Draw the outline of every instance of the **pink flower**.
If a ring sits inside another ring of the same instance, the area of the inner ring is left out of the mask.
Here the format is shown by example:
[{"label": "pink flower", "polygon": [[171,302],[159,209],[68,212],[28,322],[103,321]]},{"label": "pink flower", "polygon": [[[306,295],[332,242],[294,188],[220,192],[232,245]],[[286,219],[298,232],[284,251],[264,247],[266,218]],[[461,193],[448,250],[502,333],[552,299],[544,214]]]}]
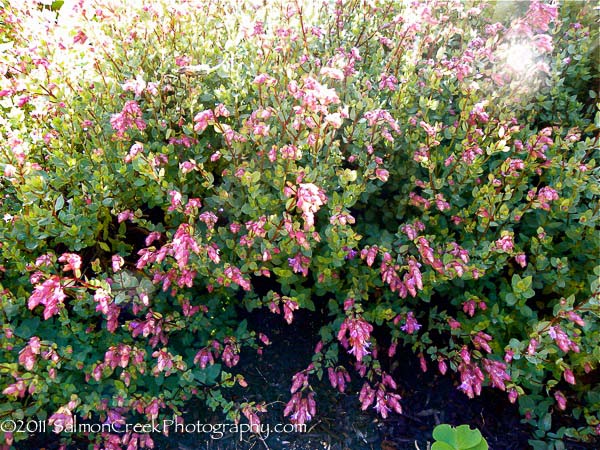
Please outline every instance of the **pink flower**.
[{"label": "pink flower", "polygon": [[518,397],[518,393],[516,389],[512,388],[511,388],[508,393],[508,396],[510,403],[515,403]]},{"label": "pink flower", "polygon": [[292,159],[296,160],[301,158],[302,157],[302,153],[296,146],[292,145],[284,145],[280,150],[281,157],[284,159]]},{"label": "pink flower", "polygon": [[214,114],[212,110],[205,110],[196,114],[193,120],[195,122],[194,131],[199,133],[205,130],[208,126],[214,119]]},{"label": "pink flower", "polygon": [[264,73],[257,75],[253,81],[253,84],[260,86],[260,85],[273,86],[277,83],[276,79]]},{"label": "pink flower", "polygon": [[476,395],[480,395],[484,378],[483,374],[479,367],[474,364],[464,362],[458,365],[458,371],[460,372],[461,380],[461,384],[458,389],[463,391],[469,398],[473,398]]},{"label": "pink flower", "polygon": [[291,299],[287,297],[283,297],[283,304],[284,318],[288,324],[291,324],[293,320],[293,311],[297,310],[299,307],[298,303],[294,300]]},{"label": "pink flower", "polygon": [[540,207],[545,210],[550,210],[549,202],[554,201],[559,199],[559,196],[556,190],[548,186],[544,186],[546,187],[541,188],[537,194],[537,199],[540,204]]},{"label": "pink flower", "polygon": [[126,131],[130,129],[137,129],[141,131],[145,130],[146,124],[142,118],[142,112],[137,102],[130,100],[125,103],[121,112],[113,114],[111,117],[110,122],[113,129],[117,131],[116,135],[120,138],[123,138]]},{"label": "pink flower", "polygon": [[488,353],[492,352],[491,348],[488,343],[492,340],[491,336],[483,332],[479,331],[472,338],[473,343],[475,347],[475,348],[484,350]]},{"label": "pink flower", "polygon": [[[385,381],[379,383],[379,386],[374,396],[375,404],[374,408],[384,420],[392,410],[399,414],[403,412],[399,401],[401,398],[399,394],[387,392],[385,386]],[[366,399],[372,401],[372,394]],[[363,409],[365,408],[365,404],[363,402]],[[384,380],[389,375],[384,376]]]},{"label": "pink flower", "polygon": [[247,291],[251,291],[251,283],[247,279],[243,278],[242,274],[239,268],[232,266],[227,266],[224,271],[224,274],[226,278],[239,285],[243,290]]},{"label": "pink flower", "polygon": [[557,5],[550,4],[537,0],[533,0],[530,4],[525,18],[526,20],[534,30],[544,32],[548,31],[550,23],[557,19],[558,13]]},{"label": "pink flower", "polygon": [[180,55],[180,56],[175,57],[175,64],[180,67],[186,66],[190,64],[191,62],[191,58],[188,56],[184,55]]},{"label": "pink flower", "polygon": [[135,79],[130,79],[125,82],[122,87],[125,92],[130,91],[134,92],[136,97],[140,97],[143,93],[146,88],[147,84],[141,75],[137,75]]},{"label": "pink flower", "polygon": [[[382,134],[387,131],[389,134],[389,129],[393,130],[395,133],[399,134],[401,131],[399,125],[389,112],[389,111],[381,109],[377,109],[368,111],[364,114],[364,118],[366,119],[369,126],[372,127],[378,124],[384,125],[382,129]],[[392,137],[388,135],[385,139],[393,141]]]},{"label": "pink flower", "polygon": [[426,373],[428,369],[427,364],[427,362],[422,352],[418,355],[420,366],[420,367],[423,373]]},{"label": "pink flower", "polygon": [[419,232],[424,230],[425,228],[424,224],[420,221],[416,221],[413,225],[409,224],[404,225],[401,227],[401,231],[406,234],[409,239],[413,240],[417,238]]},{"label": "pink flower", "polygon": [[508,252],[512,251],[514,247],[513,236],[509,234],[505,234],[504,236],[499,239],[495,242],[495,248],[503,251],[508,253]]},{"label": "pink flower", "polygon": [[375,399],[375,390],[368,384],[370,383],[365,382],[360,392],[359,396],[359,400],[361,404],[361,409],[364,411],[371,405]]},{"label": "pink flower", "polygon": [[214,365],[214,360],[213,355],[210,347],[205,347],[199,351],[196,355],[194,359],[194,363],[199,365],[203,370],[208,365]]},{"label": "pink flower", "polygon": [[567,352],[570,350],[572,350],[577,353],[579,349],[578,345],[573,342],[569,337],[562,329],[559,325],[551,326],[548,331],[549,336],[555,341],[557,345],[562,351]]},{"label": "pink flower", "polygon": [[223,361],[227,367],[232,367],[238,364],[239,360],[238,346],[234,342],[234,341],[229,338],[225,338],[225,342],[226,344],[223,350],[221,357]]},{"label": "pink flower", "polygon": [[128,220],[133,221],[135,218],[134,214],[129,210],[123,210],[125,211],[120,212],[117,217],[118,223],[120,223],[126,220]]},{"label": "pink flower", "polygon": [[520,253],[516,255],[515,254],[515,259],[518,264],[523,268],[525,268],[527,265],[527,259],[525,254],[524,253]]},{"label": "pink flower", "polygon": [[539,344],[537,340],[532,338],[529,343],[526,351],[527,355],[531,356],[535,354],[537,347]]},{"label": "pink flower", "polygon": [[216,106],[214,111],[215,117],[229,117],[230,115],[230,111],[226,108],[224,104],[221,103]]},{"label": "pink flower", "polygon": [[69,253],[65,253],[57,260],[60,262],[66,262],[63,268],[64,271],[72,271],[77,274],[81,267],[81,258],[77,254]]},{"label": "pink flower", "polygon": [[186,204],[184,212],[187,216],[195,212],[202,207],[201,199],[197,198],[190,198]]},{"label": "pink flower", "polygon": [[152,372],[156,377],[160,372],[166,372],[166,376],[170,374],[173,368],[172,355],[164,349],[156,351],[152,353],[152,357],[157,359],[157,364]]},{"label": "pink flower", "polygon": [[446,375],[445,374],[447,371],[447,366],[446,362],[442,359],[441,358],[438,362],[438,369],[442,375]]},{"label": "pink flower", "polygon": [[393,75],[388,75],[385,73],[381,73],[380,77],[379,88],[381,90],[388,89],[391,91],[396,91],[397,89],[397,85],[398,81],[396,77]]},{"label": "pink flower", "polygon": [[563,374],[563,376],[566,382],[570,384],[575,385],[576,383],[574,375],[571,369],[567,368],[565,368]]},{"label": "pink flower", "polygon": [[431,137],[435,137],[437,133],[437,132],[436,128],[430,125],[426,122],[425,121],[421,121],[419,124],[425,131],[428,136]]},{"label": "pink flower", "polygon": [[483,359],[483,364],[484,370],[488,373],[492,386],[502,390],[506,390],[505,381],[510,381],[511,379],[510,375],[506,371],[507,366],[504,362],[487,359]]},{"label": "pink flower", "polygon": [[96,290],[94,296],[94,300],[97,304],[96,311],[101,311],[104,315],[109,313],[110,306],[112,302],[112,299],[110,295],[106,290],[100,288]]},{"label": "pink flower", "polygon": [[170,192],[169,190],[170,201],[170,205],[168,209],[168,211],[173,211],[180,207],[182,203],[182,197],[181,193],[175,190],[171,190]]},{"label": "pink flower", "polygon": [[120,255],[116,254],[114,255],[113,255],[111,259],[113,272],[118,272],[124,264],[124,260]]},{"label": "pink flower", "polygon": [[24,366],[27,370],[31,370],[34,368],[37,357],[41,351],[41,343],[39,337],[34,336],[29,339],[28,344],[19,352],[19,356],[18,360],[20,364]]},{"label": "pink flower", "polygon": [[185,269],[188,262],[190,251],[196,253],[200,252],[199,246],[193,236],[190,233],[192,228],[187,224],[181,224],[178,229],[173,238],[172,245],[172,254],[177,262],[180,269]]},{"label": "pink flower", "polygon": [[4,176],[8,178],[12,178],[17,172],[17,171],[16,167],[11,164],[6,164],[4,170]]},{"label": "pink flower", "polygon": [[27,95],[26,95],[18,98],[16,104],[17,102],[17,106],[20,108],[27,104],[31,99],[31,97]]},{"label": "pink flower", "polygon": [[324,119],[326,120],[324,121],[333,127],[333,128],[338,129],[342,126],[343,122],[343,120],[340,114],[341,113],[333,113],[331,114],[327,114]]},{"label": "pink flower", "polygon": [[66,295],[63,290],[58,276],[53,276],[41,284],[37,286],[28,301],[28,309],[33,310],[37,305],[41,304],[45,306],[44,313],[44,319],[46,320],[59,312],[59,305],[63,302],[66,297]]},{"label": "pink flower", "polygon": [[408,312],[406,317],[405,324],[400,329],[408,334],[412,334],[416,331],[418,331],[421,327],[421,326],[414,317],[414,316],[413,312]]},{"label": "pink flower", "polygon": [[128,163],[132,161],[138,154],[143,152],[144,148],[143,143],[139,142],[137,142],[132,145],[128,154],[124,159],[125,162]]},{"label": "pink flower", "polygon": [[13,396],[20,398],[24,398],[26,391],[26,386],[24,380],[20,380],[16,383],[11,384],[2,391],[2,394],[6,395]]},{"label": "pink flower", "polygon": [[324,67],[320,70],[320,74],[328,77],[335,80],[343,80],[345,76],[343,71],[339,69],[330,67]]},{"label": "pink flower", "polygon": [[473,317],[475,313],[476,307],[476,303],[474,299],[470,299],[464,302],[463,303],[463,310],[468,316]]},{"label": "pink flower", "polygon": [[578,314],[573,311],[569,311],[567,314],[567,319],[574,323],[575,323],[580,326],[585,326],[585,323],[582,318]]},{"label": "pink flower", "polygon": [[567,409],[566,408],[567,401],[565,396],[563,395],[561,391],[557,391],[553,394],[556,401],[557,401],[558,409],[563,410]]},{"label": "pink flower", "polygon": [[484,109],[487,103],[486,101],[476,103],[470,113],[470,120],[473,125],[477,121],[483,123],[487,123],[489,120],[489,116]]},{"label": "pink flower", "polygon": [[161,233],[159,232],[153,231],[155,232],[152,232],[147,236],[145,240],[145,244],[146,246],[150,246],[153,242],[160,239],[161,237]]},{"label": "pink flower", "polygon": [[218,217],[213,213],[209,211],[208,211],[201,213],[197,220],[204,222],[209,230],[213,230],[214,226],[217,222],[218,221]]},{"label": "pink flower", "polygon": [[534,37],[533,42],[535,46],[539,51],[541,53],[551,53],[554,49],[551,36],[546,34],[539,34]]},{"label": "pink flower", "polygon": [[307,230],[314,226],[314,217],[322,205],[323,206],[328,200],[323,190],[322,190],[312,183],[300,183],[297,190],[297,206],[302,210],[302,214],[305,222],[304,229]]},{"label": "pink flower", "polygon": [[290,416],[290,421],[295,424],[303,424],[311,420],[316,415],[316,403],[314,399],[314,392],[310,392],[306,398],[302,398],[302,392],[295,392],[286,406],[284,410],[284,417]]},{"label": "pink flower", "polygon": [[190,160],[186,161],[183,161],[185,162],[179,164],[180,172],[181,170],[182,174],[186,174],[198,169],[197,168],[198,166],[194,160]]},{"label": "pink flower", "polygon": [[305,276],[307,276],[309,267],[310,260],[311,259],[299,253],[293,258],[288,258],[288,263],[295,273],[301,273]]},{"label": "pink flower", "polygon": [[370,268],[371,267],[378,253],[378,248],[377,246],[373,246],[371,247],[365,247],[360,253],[361,259],[366,259],[367,264]]},{"label": "pink flower", "polygon": [[355,318],[346,318],[342,324],[338,333],[337,338],[342,344],[346,348],[350,345],[349,353],[355,355],[358,362],[361,362],[365,355],[369,354],[368,349],[370,345],[370,335],[373,329],[372,325],[367,322],[361,317],[357,317]]},{"label": "pink flower", "polygon": [[74,418],[72,413],[70,409],[66,406],[61,406],[57,411],[48,418],[49,425],[53,426],[56,433],[59,430],[72,429],[74,425]]},{"label": "pink flower", "polygon": [[450,205],[445,199],[443,195],[444,194],[436,194],[435,199],[436,207],[441,211],[445,211],[449,209],[450,209]]},{"label": "pink flower", "polygon": [[375,171],[375,175],[377,179],[381,180],[383,182],[387,182],[387,181],[389,177],[389,173],[386,169],[378,168]]}]

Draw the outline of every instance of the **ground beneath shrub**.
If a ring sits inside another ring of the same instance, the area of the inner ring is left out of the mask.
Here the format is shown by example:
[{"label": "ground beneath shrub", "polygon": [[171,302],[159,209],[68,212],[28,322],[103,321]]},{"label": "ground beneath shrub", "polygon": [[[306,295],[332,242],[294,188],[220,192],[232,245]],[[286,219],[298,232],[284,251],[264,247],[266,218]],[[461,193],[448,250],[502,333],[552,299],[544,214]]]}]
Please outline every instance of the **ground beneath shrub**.
[{"label": "ground beneath shrub", "polygon": [[[342,394],[332,389],[327,380],[319,382],[312,376],[311,385],[315,389],[318,409],[316,418],[309,424],[307,433],[270,434],[265,440],[253,435],[228,434],[217,440],[201,433],[174,433],[167,437],[160,435],[154,436],[156,449],[167,450],[356,450],[426,450],[434,427],[441,422],[455,425],[466,424],[479,428],[493,450],[522,450],[528,448],[529,427],[521,423],[517,407],[508,402],[505,393],[492,389],[485,389],[481,396],[471,400],[455,388],[457,383],[451,376],[441,376],[432,370],[423,374],[415,356],[408,352],[395,356],[399,364],[393,375],[400,385],[403,414],[381,419],[371,407],[366,411],[360,411],[357,395]],[[293,324],[287,325],[282,318],[265,311],[248,315],[249,328],[266,333],[274,343],[265,349],[262,356],[249,352],[243,353],[237,369],[245,376],[250,388],[234,392],[235,401],[266,401],[269,405],[268,413],[262,416],[263,423],[273,425],[287,422],[283,417],[283,409],[290,397],[291,377],[310,363],[314,347],[317,343],[319,325],[314,315],[306,311],[296,312]],[[187,423],[224,423],[226,419],[199,404],[191,403],[183,413]],[[17,449],[58,449],[58,442],[54,435],[38,436],[17,445]],[[567,450],[588,450],[596,447],[566,442]],[[86,445],[70,445],[67,450],[84,450]],[[356,392],[362,384],[359,380],[354,380],[352,392]],[[225,390],[224,395],[231,395],[231,391]]]},{"label": "ground beneath shrub", "polygon": [[[349,395],[334,391],[325,378],[321,383],[311,376],[311,384],[316,392],[318,415],[309,425],[307,433],[273,434],[263,440],[255,436],[246,436],[242,442],[237,434],[211,440],[192,435],[181,435],[174,439],[156,438],[160,449],[185,450],[242,450],[253,449],[282,450],[404,450],[427,449],[433,428],[441,422],[454,425],[467,424],[479,428],[493,450],[521,450],[529,448],[530,428],[521,423],[517,407],[509,403],[505,393],[492,389],[484,389],[483,395],[472,400],[456,389],[457,381],[450,376],[441,376],[432,370],[426,373],[421,372],[417,358],[410,352],[397,354],[398,366],[393,375],[399,381],[402,398],[403,414],[381,419],[372,408],[361,412],[357,394]],[[316,315],[306,311],[295,312],[293,324],[287,325],[282,318],[265,311],[248,314],[249,328],[266,333],[274,343],[265,349],[262,356],[248,354],[242,355],[239,371],[243,373],[250,387],[240,395],[239,401],[266,401],[269,405],[269,412],[263,416],[263,421],[272,425],[284,422],[283,409],[290,397],[291,377],[310,363],[314,348],[318,340],[319,325]],[[190,408],[190,419],[218,423],[223,421],[222,417],[198,409]],[[595,447],[567,443],[568,450],[583,450]],[[352,392],[356,392],[362,384],[359,380],[355,380]]]}]

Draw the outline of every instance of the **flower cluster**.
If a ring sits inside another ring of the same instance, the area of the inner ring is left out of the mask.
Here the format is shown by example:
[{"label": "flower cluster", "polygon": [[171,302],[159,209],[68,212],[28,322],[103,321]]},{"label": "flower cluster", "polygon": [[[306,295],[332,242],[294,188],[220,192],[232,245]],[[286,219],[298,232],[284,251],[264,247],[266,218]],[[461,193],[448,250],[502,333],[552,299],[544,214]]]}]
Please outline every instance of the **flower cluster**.
[{"label": "flower cluster", "polygon": [[116,136],[119,138],[125,138],[125,132],[131,129],[136,129],[140,131],[144,131],[147,125],[144,119],[143,121],[141,108],[137,102],[133,100],[129,100],[124,105],[121,112],[112,115],[110,121],[112,127],[116,132]]},{"label": "flower cluster", "polygon": [[355,356],[357,361],[361,362],[364,357],[369,353],[368,349],[370,346],[370,335],[373,330],[373,326],[366,321],[361,317],[348,317],[343,322],[337,335],[338,340],[339,340],[344,348],[351,348],[347,351]]}]

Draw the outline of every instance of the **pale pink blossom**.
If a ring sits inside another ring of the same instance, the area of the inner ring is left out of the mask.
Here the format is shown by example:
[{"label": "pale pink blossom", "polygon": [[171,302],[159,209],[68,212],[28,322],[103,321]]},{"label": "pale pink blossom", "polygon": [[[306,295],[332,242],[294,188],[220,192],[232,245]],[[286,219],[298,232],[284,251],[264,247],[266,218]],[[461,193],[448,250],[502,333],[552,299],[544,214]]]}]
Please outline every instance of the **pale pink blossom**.
[{"label": "pale pink blossom", "polygon": [[76,273],[81,269],[81,259],[79,255],[71,253],[64,253],[57,261],[65,263],[63,267],[63,271],[72,271]]},{"label": "pale pink blossom", "polygon": [[208,126],[210,124],[214,121],[214,114],[212,110],[205,110],[196,114],[193,119],[195,123],[194,127],[194,131],[199,133],[205,130]]},{"label": "pale pink blossom", "polygon": [[323,190],[312,183],[300,183],[297,189],[297,206],[302,210],[302,214],[305,222],[304,229],[307,230],[314,226],[314,217],[322,205],[323,206],[328,200]]},{"label": "pale pink blossom", "polygon": [[300,309],[298,303],[294,300],[284,296],[283,300],[283,304],[284,318],[288,324],[291,324],[293,320],[293,311]]},{"label": "pale pink blossom", "polygon": [[295,424],[303,424],[311,420],[316,415],[316,403],[314,399],[314,392],[310,392],[307,397],[303,398],[301,391],[294,393],[284,409],[284,417],[290,416],[290,421]]},{"label": "pale pink blossom", "polygon": [[345,76],[343,71],[339,69],[330,67],[324,67],[320,70],[320,74],[335,80],[343,80]]},{"label": "pale pink blossom", "polygon": [[53,276],[40,285],[36,286],[28,301],[28,309],[33,310],[37,305],[41,304],[45,306],[43,315],[45,320],[48,319],[59,312],[59,305],[61,305],[66,297],[58,276]]},{"label": "pale pink blossom", "polygon": [[495,242],[495,248],[499,250],[501,250],[508,253],[512,251],[514,247],[513,236],[509,234],[506,234],[503,236]]},{"label": "pale pink blossom", "polygon": [[405,324],[400,329],[408,334],[412,334],[416,331],[418,331],[421,327],[421,325],[419,324],[414,316],[414,314],[411,310],[411,312],[408,312],[405,320]]},{"label": "pale pink blossom", "polygon": [[129,210],[125,210],[121,212],[120,212],[117,217],[118,223],[124,222],[124,221],[128,220],[133,221],[135,218],[134,214]]},{"label": "pale pink blossom", "polygon": [[561,391],[557,391],[554,393],[554,397],[557,402],[558,409],[563,410],[567,409],[566,408],[567,401],[565,396],[564,395]]},{"label": "pale pink blossom", "polygon": [[361,317],[357,317],[353,318],[346,318],[342,324],[338,333],[337,337],[344,347],[351,346],[349,353],[354,355],[359,363],[362,361],[363,357],[369,354],[368,348],[370,347],[370,335],[373,330],[372,324],[370,324]]},{"label": "pale pink blossom", "polygon": [[146,88],[147,84],[141,75],[137,75],[135,79],[130,79],[123,83],[122,87],[125,92],[129,91],[134,92],[136,97],[140,97],[143,93]]},{"label": "pale pink blossom", "polygon": [[571,369],[567,368],[565,368],[563,372],[563,376],[566,382],[570,384],[574,385],[576,384],[575,377]]},{"label": "pale pink blossom", "polygon": [[111,125],[116,132],[118,138],[123,138],[126,131],[130,129],[136,129],[140,131],[144,131],[147,125],[142,118],[142,112],[137,102],[130,100],[125,103],[121,112],[112,115],[110,121]]}]

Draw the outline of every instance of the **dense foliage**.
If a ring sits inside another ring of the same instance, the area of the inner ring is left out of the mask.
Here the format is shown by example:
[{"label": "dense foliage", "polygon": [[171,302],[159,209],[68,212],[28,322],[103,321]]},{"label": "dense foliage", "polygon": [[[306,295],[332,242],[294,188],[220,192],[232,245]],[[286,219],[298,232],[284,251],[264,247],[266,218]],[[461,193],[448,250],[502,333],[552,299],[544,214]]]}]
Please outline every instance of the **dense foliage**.
[{"label": "dense foliage", "polygon": [[[79,0],[65,3],[15,0],[0,8],[0,128],[1,138],[0,305],[0,418],[47,418],[57,427],[81,420],[116,423],[132,416],[150,419],[169,417],[195,396],[233,419],[258,423],[266,405],[229,399],[227,388],[248,385],[234,367],[246,351],[261,351],[274,337],[256,333],[238,319],[240,309],[267,309],[291,324],[296,309],[314,309],[326,319],[313,359],[293,379],[285,415],[295,424],[310,421],[318,412],[312,382],[327,376],[333,388],[346,391],[351,380],[362,379],[358,407],[375,408],[382,417],[402,409],[391,367],[403,347],[418,354],[423,370],[455,371],[465,394],[473,398],[487,385],[505,391],[533,427],[535,448],[564,448],[561,438],[591,441],[600,433],[599,341],[598,136],[598,28],[592,5],[580,3],[552,5],[534,0],[512,15],[499,13],[493,4],[447,1],[228,2]],[[152,446],[149,435],[108,433],[89,437],[103,448]],[[8,432],[0,435],[7,445],[28,435]]]}]

